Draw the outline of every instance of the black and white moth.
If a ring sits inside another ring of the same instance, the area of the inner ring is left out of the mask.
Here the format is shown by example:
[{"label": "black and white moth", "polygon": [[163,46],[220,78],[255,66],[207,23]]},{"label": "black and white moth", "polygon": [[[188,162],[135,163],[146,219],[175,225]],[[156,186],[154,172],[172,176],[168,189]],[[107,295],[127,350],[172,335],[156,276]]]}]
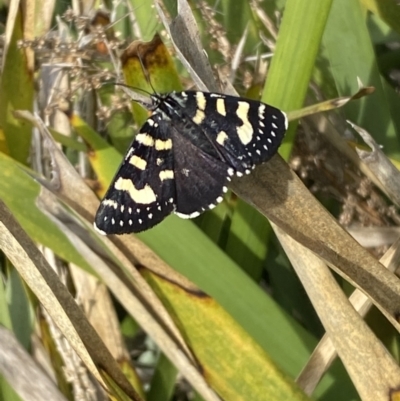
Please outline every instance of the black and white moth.
[{"label": "black and white moth", "polygon": [[208,93],[197,91],[185,91],[151,96],[152,104],[152,114],[146,121],[133,141],[108,190],[96,214],[94,226],[102,234],[120,234],[138,232],[148,229],[159,223],[172,212],[183,218],[194,218],[221,202],[231,176],[249,174],[255,166],[268,160],[277,152],[288,126],[286,115],[278,109],[257,101],[215,93]]}]

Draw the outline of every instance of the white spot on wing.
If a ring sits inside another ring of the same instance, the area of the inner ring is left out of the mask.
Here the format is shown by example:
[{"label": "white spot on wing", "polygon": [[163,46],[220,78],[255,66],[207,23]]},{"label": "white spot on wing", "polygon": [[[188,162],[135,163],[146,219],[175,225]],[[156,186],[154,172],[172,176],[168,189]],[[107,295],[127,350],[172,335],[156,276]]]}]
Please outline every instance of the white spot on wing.
[{"label": "white spot on wing", "polygon": [[189,219],[197,217],[200,215],[200,212],[196,211],[197,212],[194,212],[190,214],[184,214],[177,212],[174,213],[181,218],[185,219]]},{"label": "white spot on wing", "polygon": [[168,179],[172,179],[174,178],[174,174],[173,170],[162,170],[161,172],[160,170],[159,177],[161,181],[163,181]]},{"label": "white spot on wing", "polygon": [[238,104],[238,108],[236,112],[236,113],[243,123],[240,127],[237,127],[237,132],[240,139],[243,144],[246,145],[250,143],[252,139],[253,135],[253,128],[248,118],[248,113],[250,106],[248,102],[243,101],[239,101]]},{"label": "white spot on wing", "polygon": [[138,190],[130,179],[125,179],[121,177],[115,182],[114,188],[118,190],[127,191],[134,202],[142,204],[148,204],[152,203],[156,201],[156,196],[153,190],[149,185],[145,185],[143,189]]},{"label": "white spot on wing", "polygon": [[198,91],[195,95],[197,106],[200,109],[204,111],[206,106],[206,100],[205,96],[203,92]]},{"label": "white spot on wing", "polygon": [[205,114],[203,110],[197,109],[196,112],[195,116],[192,119],[195,124],[200,125],[205,118]]},{"label": "white spot on wing", "polygon": [[141,170],[145,170],[147,165],[147,161],[135,155],[129,159],[129,163],[131,164],[137,168]]},{"label": "white spot on wing", "polygon": [[228,138],[228,136],[225,131],[220,131],[218,134],[216,139],[217,143],[218,143],[223,146],[225,142]]},{"label": "white spot on wing", "polygon": [[225,100],[222,98],[218,98],[216,102],[216,108],[218,113],[224,116],[226,116]]},{"label": "white spot on wing", "polygon": [[140,133],[136,135],[135,140],[136,141],[146,146],[154,146],[154,140],[152,136],[146,133]]},{"label": "white spot on wing", "polygon": [[264,115],[266,106],[264,104],[260,104],[259,108],[258,109],[258,115],[260,120],[262,120],[266,117]]},{"label": "white spot on wing", "polygon": [[285,114],[282,110],[281,113],[282,113],[284,118],[284,122],[285,130],[289,129],[288,128],[288,122],[289,124],[288,119],[286,113]]},{"label": "white spot on wing", "polygon": [[93,222],[93,226],[96,231],[100,234],[102,235],[106,235],[108,234],[104,231],[98,228],[96,224],[94,223]]},{"label": "white spot on wing", "polygon": [[134,151],[134,148],[132,147],[131,146],[127,153],[125,157],[125,160],[128,160]]},{"label": "white spot on wing", "polygon": [[101,205],[112,207],[115,209],[117,209],[118,205],[119,204],[115,201],[110,199],[104,199],[101,203],[103,204]]},{"label": "white spot on wing", "polygon": [[163,140],[158,139],[156,140],[155,141],[155,149],[159,151],[164,150],[168,150],[172,148],[172,141],[171,139]]},{"label": "white spot on wing", "polygon": [[204,112],[206,105],[206,100],[205,96],[203,92],[196,92],[195,95],[196,103],[196,107],[197,107],[195,116],[192,119],[194,123],[198,125],[202,123],[202,122],[205,118],[205,114]]}]

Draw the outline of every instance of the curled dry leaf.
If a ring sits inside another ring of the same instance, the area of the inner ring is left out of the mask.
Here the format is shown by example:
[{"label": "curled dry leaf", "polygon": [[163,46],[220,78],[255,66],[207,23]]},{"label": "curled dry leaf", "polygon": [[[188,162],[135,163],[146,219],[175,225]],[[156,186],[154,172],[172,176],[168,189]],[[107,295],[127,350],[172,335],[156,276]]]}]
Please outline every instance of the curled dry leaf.
[{"label": "curled dry leaf", "polygon": [[389,198],[398,206],[400,206],[400,172],[391,162],[384,153],[379,146],[368,132],[362,128],[348,121],[349,124],[355,129],[365,142],[371,149],[371,151],[366,151],[356,147],[356,150],[361,160],[366,164],[373,175],[375,175],[381,184],[381,186]]},{"label": "curled dry leaf", "polygon": [[361,87],[356,93],[351,96],[340,97],[315,104],[303,108],[299,110],[291,111],[288,113],[288,117],[289,121],[301,118],[314,114],[342,107],[351,101],[364,97],[373,93],[375,89],[372,87]]}]

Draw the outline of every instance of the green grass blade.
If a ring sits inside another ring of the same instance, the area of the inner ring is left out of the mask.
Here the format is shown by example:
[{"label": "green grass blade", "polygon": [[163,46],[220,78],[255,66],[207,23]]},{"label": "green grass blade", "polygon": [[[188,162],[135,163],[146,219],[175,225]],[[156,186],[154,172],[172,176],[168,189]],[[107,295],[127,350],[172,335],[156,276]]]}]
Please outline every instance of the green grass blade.
[{"label": "green grass blade", "polygon": [[235,208],[232,218],[228,240],[224,251],[255,280],[259,282],[262,274],[264,262],[267,252],[268,246],[267,242],[270,237],[270,227],[267,220],[257,211],[251,206],[245,202],[239,199]]},{"label": "green grass blade", "polygon": [[161,353],[150,384],[150,389],[147,395],[147,401],[167,401],[171,400],[178,372],[174,365]]},{"label": "green grass blade", "polygon": [[391,0],[360,0],[361,4],[366,8],[373,13],[377,15],[389,25],[395,31],[400,34],[400,7],[395,1]]},{"label": "green grass blade", "polygon": [[[298,110],[303,104],[315,63],[327,19],[331,8],[332,0],[287,0],[285,10],[279,32],[275,53],[273,57],[267,80],[263,91],[262,100],[286,111]],[[280,149],[280,154],[287,159],[290,154],[296,123],[292,123],[285,140]]]},{"label": "green grass blade", "polygon": [[37,207],[37,200],[40,194],[40,185],[24,171],[22,166],[6,155],[0,153],[0,168],[1,174],[0,197],[9,208],[27,233],[31,238],[47,247],[51,248],[56,254],[65,260],[72,262],[89,271],[92,271],[89,265],[86,261],[69,241],[66,235]]},{"label": "green grass blade", "polygon": [[[400,156],[400,150],[393,120],[390,109],[387,93],[378,69],[370,36],[366,25],[365,14],[358,1],[336,0],[333,5],[324,37],[324,44],[339,95],[348,95],[358,90],[358,78],[366,85],[375,87],[375,92],[370,96],[363,98],[356,102],[351,102],[344,107],[346,117],[364,128],[390,152],[389,156]],[[399,118],[396,126],[400,127],[400,120]]]},{"label": "green grass blade", "polygon": [[[22,39],[22,33],[21,29],[23,25],[21,11],[16,18],[14,31],[4,65],[1,78],[0,89],[0,129],[4,135],[10,155],[15,159],[22,163],[27,163],[31,141],[31,129],[30,125],[18,120],[13,116],[12,112],[19,109],[26,110],[32,110],[33,102],[33,71],[29,71],[28,63],[25,51],[21,51],[17,45],[17,41]],[[0,132],[0,138],[2,137]]]}]

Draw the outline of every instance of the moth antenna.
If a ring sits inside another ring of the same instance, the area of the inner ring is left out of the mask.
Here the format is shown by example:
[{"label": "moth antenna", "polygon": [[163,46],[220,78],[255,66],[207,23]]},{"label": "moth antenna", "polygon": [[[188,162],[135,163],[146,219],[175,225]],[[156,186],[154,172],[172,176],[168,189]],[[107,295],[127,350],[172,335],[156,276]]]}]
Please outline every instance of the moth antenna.
[{"label": "moth antenna", "polygon": [[[158,94],[153,85],[151,81],[150,76],[148,72],[145,68],[139,51],[138,52],[138,57],[143,73],[144,77],[145,75],[146,80],[150,86],[154,94],[158,96]],[[140,44],[139,46],[141,46]]]},{"label": "moth antenna", "polygon": [[146,90],[143,89],[138,87],[128,85],[124,83],[118,82],[110,82],[110,84],[112,84],[116,86],[120,86],[133,90],[142,92],[149,96],[151,96],[151,93]]},{"label": "moth antenna", "polygon": [[[131,97],[132,100],[140,104],[147,109],[151,110],[153,106],[152,102],[150,101],[148,97],[151,97],[152,94],[146,90],[142,89],[138,87],[130,86],[124,83],[118,82],[109,82],[109,84],[112,84],[116,86],[120,86],[123,88],[127,88],[123,90],[127,95]],[[146,97],[141,96],[143,95],[133,94],[131,93],[134,91],[139,91],[144,93],[148,96]]]}]

